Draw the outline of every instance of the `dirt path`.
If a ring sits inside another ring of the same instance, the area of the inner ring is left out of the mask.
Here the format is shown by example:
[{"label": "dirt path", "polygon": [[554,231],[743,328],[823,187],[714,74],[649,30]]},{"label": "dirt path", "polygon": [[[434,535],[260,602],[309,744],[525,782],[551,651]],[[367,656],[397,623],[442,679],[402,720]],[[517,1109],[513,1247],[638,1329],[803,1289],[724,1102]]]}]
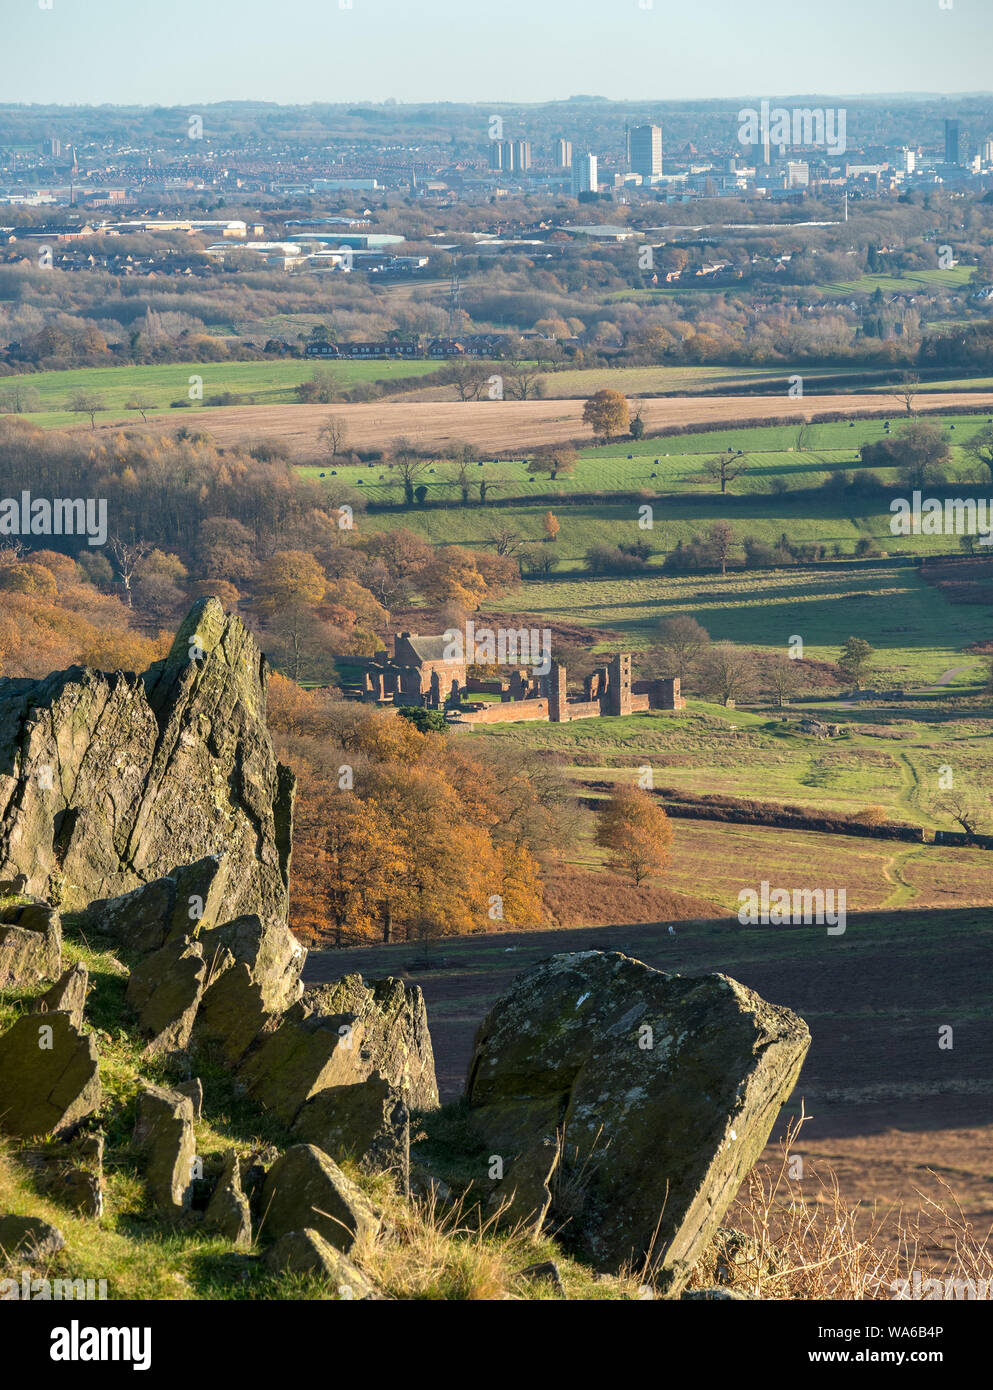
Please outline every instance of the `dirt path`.
[{"label": "dirt path", "polygon": [[[442,447],[456,441],[468,441],[482,449],[526,452],[538,445],[573,439],[590,440],[590,431],[582,422],[583,401],[544,400],[540,401],[422,402],[395,401],[327,406],[287,405],[217,407],[195,414],[195,422],[223,444],[272,436],[282,439],[301,460],[319,455],[318,432],[331,413],[346,422],[350,447],[381,447],[402,435],[423,446]],[[792,400],[783,396],[647,398],[640,402],[648,431],[670,426],[757,421],[772,418],[788,423],[828,412],[852,413],[884,409],[879,396],[862,393],[828,395]],[[925,412],[965,405],[993,409],[993,393],[948,393],[918,396],[918,409]],[[149,430],[168,431],[192,422],[188,413],[182,420],[176,414],[149,420]],[[659,451],[678,449],[678,438],[658,441]],[[97,432],[116,431],[120,424],[101,424]]]}]

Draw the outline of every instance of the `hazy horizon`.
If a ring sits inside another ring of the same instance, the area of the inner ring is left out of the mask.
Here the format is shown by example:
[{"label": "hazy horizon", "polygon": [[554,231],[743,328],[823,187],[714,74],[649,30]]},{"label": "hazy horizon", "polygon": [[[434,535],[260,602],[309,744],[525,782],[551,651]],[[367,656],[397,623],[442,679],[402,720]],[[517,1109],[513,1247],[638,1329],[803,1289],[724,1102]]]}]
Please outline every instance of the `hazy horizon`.
[{"label": "hazy horizon", "polygon": [[[172,0],[169,6],[136,14],[132,0],[89,0],[85,8],[69,0],[26,2],[3,20],[6,105],[178,106],[239,101],[297,105],[396,101],[399,105],[490,102],[544,104],[588,93],[613,101],[726,100],[725,92],[776,94],[798,88],[808,93],[951,97],[986,94],[993,8],[957,0],[946,10],[935,0],[910,15],[903,0],[839,0],[822,11],[808,10],[793,24],[781,5],[767,3],[746,13],[736,0],[709,0],[677,10],[658,0],[507,0],[497,9],[475,0],[432,0],[413,8],[404,0],[300,0],[285,17],[260,0],[214,0],[207,11],[197,0]],[[880,69],[893,69],[893,85],[880,84]],[[741,89],[743,67],[748,73],[748,92]]]}]

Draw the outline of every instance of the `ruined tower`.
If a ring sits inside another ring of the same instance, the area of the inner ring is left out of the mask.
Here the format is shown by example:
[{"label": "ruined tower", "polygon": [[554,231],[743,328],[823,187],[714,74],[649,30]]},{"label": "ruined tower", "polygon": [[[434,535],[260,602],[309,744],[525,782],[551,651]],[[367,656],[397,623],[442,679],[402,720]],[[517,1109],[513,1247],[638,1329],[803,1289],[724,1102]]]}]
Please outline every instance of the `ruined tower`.
[{"label": "ruined tower", "polygon": [[608,711],[610,715],[628,715],[632,713],[632,690],[631,655],[625,653],[613,656],[609,662]]}]

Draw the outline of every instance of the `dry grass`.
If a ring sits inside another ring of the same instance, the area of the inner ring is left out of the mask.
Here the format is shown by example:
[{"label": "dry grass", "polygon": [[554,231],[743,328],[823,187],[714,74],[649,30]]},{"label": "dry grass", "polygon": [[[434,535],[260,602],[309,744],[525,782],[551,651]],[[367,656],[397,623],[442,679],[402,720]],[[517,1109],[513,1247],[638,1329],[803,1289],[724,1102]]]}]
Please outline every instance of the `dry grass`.
[{"label": "dry grass", "polygon": [[[896,1205],[879,1211],[847,1203],[832,1170],[815,1173],[805,1169],[793,1147],[806,1117],[802,1114],[789,1127],[781,1146],[781,1162],[770,1170],[753,1169],[728,1219],[746,1239],[736,1250],[719,1241],[697,1267],[692,1282],[697,1288],[718,1282],[758,1298],[781,1300],[891,1300],[899,1298],[993,1298],[993,1231],[976,1228],[964,1214],[949,1185],[940,1179],[941,1199],[919,1193],[922,1205],[911,1215]],[[934,1244],[936,1226],[943,1236],[944,1265],[935,1263]]]},{"label": "dry grass", "polygon": [[[350,448],[382,447],[401,435],[424,447],[441,448],[455,441],[469,440],[482,449],[529,452],[538,445],[575,439],[592,442],[589,430],[582,422],[583,402],[570,400],[438,402],[393,400],[329,406],[273,405],[217,407],[197,416],[196,423],[223,445],[275,435],[302,459],[321,454],[318,433],[331,412],[346,422]],[[640,403],[648,432],[670,426],[771,419],[798,420],[829,412],[878,411],[884,407],[878,394],[829,394],[792,401],[785,396],[647,398]],[[918,410],[949,410],[962,405],[981,410],[993,406],[993,393],[944,393],[918,396]],[[148,431],[174,430],[180,422],[171,416],[150,419]],[[98,426],[97,435],[120,428],[116,421]]]}]

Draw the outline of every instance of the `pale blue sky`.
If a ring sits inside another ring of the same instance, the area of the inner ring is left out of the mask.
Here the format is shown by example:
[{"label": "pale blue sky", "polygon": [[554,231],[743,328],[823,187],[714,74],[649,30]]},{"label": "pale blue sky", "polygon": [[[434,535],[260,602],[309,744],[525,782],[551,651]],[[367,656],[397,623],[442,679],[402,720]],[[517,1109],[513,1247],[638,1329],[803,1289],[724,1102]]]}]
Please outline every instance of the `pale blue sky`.
[{"label": "pale blue sky", "polygon": [[649,100],[805,93],[958,92],[989,90],[993,29],[993,0],[898,0],[650,0],[589,0],[354,0],[344,9],[338,0],[216,0],[0,0],[0,101],[33,103],[193,104],[232,98],[291,103],[317,101],[544,101],[581,93]]}]

